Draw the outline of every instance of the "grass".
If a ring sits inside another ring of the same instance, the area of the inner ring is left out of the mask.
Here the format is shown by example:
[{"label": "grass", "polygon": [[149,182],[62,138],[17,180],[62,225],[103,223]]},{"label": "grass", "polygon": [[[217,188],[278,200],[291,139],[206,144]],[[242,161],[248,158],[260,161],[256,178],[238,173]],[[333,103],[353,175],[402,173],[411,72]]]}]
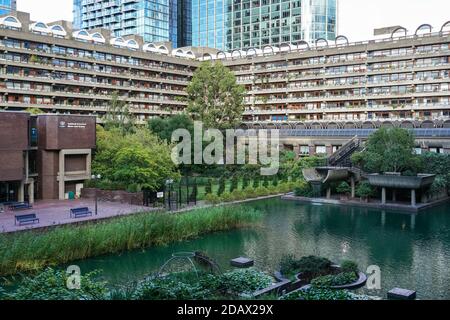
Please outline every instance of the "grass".
[{"label": "grass", "polygon": [[0,275],[10,275],[20,272],[38,270],[48,266],[63,264],[73,261],[108,254],[114,254],[130,250],[142,249],[155,246],[160,246],[179,241],[191,239],[209,233],[250,226],[255,224],[261,216],[261,212],[237,206],[198,209],[182,214],[172,215],[160,213],[150,213],[118,218],[101,222],[94,222],[82,225],[73,225],[63,226],[42,231],[30,231],[14,234],[0,235]]}]

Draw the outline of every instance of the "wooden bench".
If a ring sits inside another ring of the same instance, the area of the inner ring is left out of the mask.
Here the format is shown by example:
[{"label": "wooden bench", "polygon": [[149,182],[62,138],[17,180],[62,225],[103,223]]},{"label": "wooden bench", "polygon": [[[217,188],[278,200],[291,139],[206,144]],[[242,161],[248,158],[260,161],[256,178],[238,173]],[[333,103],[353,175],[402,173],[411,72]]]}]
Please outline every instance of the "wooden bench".
[{"label": "wooden bench", "polygon": [[19,224],[21,226],[27,224],[35,224],[40,222],[39,217],[38,219],[35,213],[32,214],[18,215],[15,216],[15,225]]},{"label": "wooden bench", "polygon": [[34,208],[28,203],[17,203],[10,205],[10,209],[14,211],[24,210],[28,210]]},{"label": "wooden bench", "polygon": [[91,216],[93,215],[91,211],[86,207],[82,207],[84,208],[75,208],[70,210],[70,216],[73,218],[81,218]]}]

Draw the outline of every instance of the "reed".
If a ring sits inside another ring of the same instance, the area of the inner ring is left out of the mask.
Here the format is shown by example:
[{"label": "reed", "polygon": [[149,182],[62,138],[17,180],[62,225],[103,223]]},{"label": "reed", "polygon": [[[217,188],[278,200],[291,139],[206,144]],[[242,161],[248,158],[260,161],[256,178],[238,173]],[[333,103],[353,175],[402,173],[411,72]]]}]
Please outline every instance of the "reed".
[{"label": "reed", "polygon": [[237,206],[198,209],[181,214],[172,215],[161,213],[146,213],[130,216],[122,217],[100,222],[93,222],[81,225],[70,225],[53,228],[42,231],[30,231],[14,234],[0,235],[0,275],[10,275],[20,272],[38,270],[48,266],[52,266],[102,255],[119,253],[124,251],[142,249],[155,246],[160,246],[179,241],[191,239],[209,233],[251,226],[257,223],[262,214],[258,211]]}]

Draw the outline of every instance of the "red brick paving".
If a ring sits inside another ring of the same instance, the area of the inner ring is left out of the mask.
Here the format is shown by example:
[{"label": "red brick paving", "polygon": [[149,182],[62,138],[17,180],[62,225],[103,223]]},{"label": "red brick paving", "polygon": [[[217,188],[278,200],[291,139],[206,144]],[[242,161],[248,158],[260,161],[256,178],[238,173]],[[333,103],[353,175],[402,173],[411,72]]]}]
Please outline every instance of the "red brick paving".
[{"label": "red brick paving", "polygon": [[[100,220],[121,216],[134,214],[143,212],[154,211],[155,209],[151,208],[120,203],[106,202],[99,202],[98,207],[98,216],[95,215],[95,202],[91,200],[74,200],[58,201],[40,201],[32,205],[34,209],[14,212],[5,208],[5,212],[0,214],[0,233],[9,233],[26,230],[44,228],[52,226],[71,224],[80,222]],[[24,226],[15,226],[15,215],[30,213],[35,213],[40,220],[39,224]],[[78,207],[88,207],[93,213],[93,217],[80,218],[76,219],[70,217],[70,209]]]}]

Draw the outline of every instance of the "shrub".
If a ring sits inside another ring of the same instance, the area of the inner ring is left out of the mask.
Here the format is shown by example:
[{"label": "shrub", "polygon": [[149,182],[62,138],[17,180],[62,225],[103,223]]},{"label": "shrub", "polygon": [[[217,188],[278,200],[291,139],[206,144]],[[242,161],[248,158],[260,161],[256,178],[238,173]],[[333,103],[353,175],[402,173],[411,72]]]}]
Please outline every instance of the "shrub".
[{"label": "shrub", "polygon": [[227,192],[226,192],[221,195],[221,200],[224,202],[229,202],[234,201],[234,200],[231,193]]},{"label": "shrub", "polygon": [[206,186],[205,187],[205,193],[208,195],[212,194],[213,187],[213,183],[212,179],[208,179],[207,182]]},{"label": "shrub", "polygon": [[255,191],[258,197],[266,196],[269,195],[269,190],[267,188],[263,187],[260,187],[255,190]]},{"label": "shrub", "polygon": [[353,261],[346,260],[342,262],[341,265],[342,272],[346,273],[350,272],[357,273],[359,272],[359,267],[357,263]]},{"label": "shrub", "polygon": [[260,181],[259,177],[255,177],[255,179],[253,181],[253,188],[256,189],[260,187]]},{"label": "shrub", "polygon": [[266,176],[263,181],[263,187],[267,189],[268,187],[269,189],[269,180]]},{"label": "shrub", "polygon": [[219,180],[219,184],[218,195],[220,196],[225,192],[226,186],[226,182],[224,178],[222,178]]},{"label": "shrub", "polygon": [[353,283],[358,280],[358,277],[355,272],[347,272],[345,273],[343,272],[336,275],[327,275],[316,278],[312,280],[311,285],[315,287],[322,288],[327,288],[331,287],[347,285]]},{"label": "shrub", "polygon": [[248,188],[250,184],[250,183],[249,179],[247,175],[244,175],[243,179],[242,190],[244,190]]},{"label": "shrub", "polygon": [[273,280],[271,277],[260,271],[259,271],[252,268],[248,269],[239,269],[223,274],[220,278],[221,285],[229,291],[239,294],[250,294],[258,290],[264,289],[272,284]]},{"label": "shrub", "polygon": [[372,186],[367,182],[363,182],[359,183],[356,189],[356,195],[361,198],[368,198],[374,195],[374,190]]},{"label": "shrub", "polygon": [[279,180],[278,176],[275,176],[273,180],[273,186],[276,187],[279,185]]},{"label": "shrub", "polygon": [[46,270],[36,276],[25,277],[16,290],[12,293],[5,293],[3,297],[7,300],[103,300],[107,298],[107,291],[105,283],[101,282],[97,282],[92,279],[98,274],[96,273],[91,273],[81,276],[80,289],[74,290],[67,289],[67,282],[68,276],[65,272],[47,268]]},{"label": "shrub", "polygon": [[140,283],[132,295],[132,300],[204,300],[234,298],[239,298],[239,296],[251,294],[272,284],[272,277],[254,269],[238,269],[221,275],[188,273],[188,272],[171,274],[164,277],[154,278],[150,278]]},{"label": "shrub", "polygon": [[363,300],[368,298],[351,294],[349,291],[343,290],[336,290],[326,289],[311,287],[312,288],[299,290],[291,293],[282,297],[281,300],[296,300],[319,301],[324,301],[347,300]]},{"label": "shrub", "polygon": [[205,200],[207,203],[215,205],[220,203],[222,198],[217,195],[210,193],[212,194],[208,194],[205,196]]},{"label": "shrub", "polygon": [[346,195],[350,193],[351,193],[351,188],[349,184],[345,181],[344,181],[338,185],[336,189],[337,193],[342,195]]},{"label": "shrub", "polygon": [[295,196],[302,197],[312,197],[313,195],[313,190],[311,185],[305,181],[301,181],[295,186],[294,191]]},{"label": "shrub", "polygon": [[185,274],[172,274],[166,277],[160,278],[153,278],[145,281],[140,284],[132,296],[132,300],[205,300],[213,295],[213,293],[210,289],[203,287],[201,283],[200,284],[196,274]]},{"label": "shrub", "polygon": [[230,193],[233,193],[233,191],[237,190],[239,186],[239,180],[237,176],[233,176],[232,181],[231,179]]},{"label": "shrub", "polygon": [[302,273],[304,279],[309,280],[330,273],[331,271],[332,262],[329,259],[313,256],[304,257],[299,260],[295,260],[294,256],[287,256],[282,259],[281,266],[282,270],[281,271],[283,274],[290,275],[298,273]]}]

